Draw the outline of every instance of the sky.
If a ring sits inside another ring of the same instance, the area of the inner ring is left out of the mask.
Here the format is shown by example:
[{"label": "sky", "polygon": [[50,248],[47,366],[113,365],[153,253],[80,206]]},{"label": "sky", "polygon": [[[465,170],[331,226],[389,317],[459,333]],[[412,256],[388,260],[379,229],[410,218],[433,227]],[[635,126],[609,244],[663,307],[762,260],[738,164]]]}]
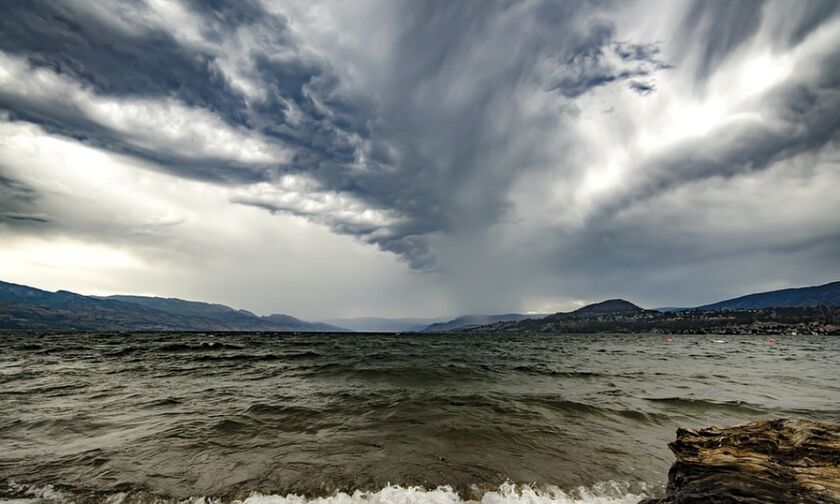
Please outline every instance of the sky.
[{"label": "sky", "polygon": [[471,313],[554,312],[617,296],[647,307],[693,306],[756,291],[840,280],[840,1],[604,1],[194,0],[13,0],[0,3],[0,279],[52,290],[63,289],[89,294],[144,294],[219,302],[265,314],[280,312],[309,319],[362,316],[433,316]]}]

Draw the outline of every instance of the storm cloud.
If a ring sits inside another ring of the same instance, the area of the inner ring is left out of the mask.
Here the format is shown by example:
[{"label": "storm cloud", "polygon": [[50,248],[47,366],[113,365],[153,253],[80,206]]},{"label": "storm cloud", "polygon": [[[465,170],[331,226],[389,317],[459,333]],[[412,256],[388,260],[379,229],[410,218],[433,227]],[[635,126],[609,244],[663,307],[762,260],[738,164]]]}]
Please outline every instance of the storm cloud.
[{"label": "storm cloud", "polygon": [[[476,2],[288,2],[215,0],[211,2],[7,1],[0,8],[0,105],[6,137],[0,145],[0,228],[8,241],[58,237],[177,262],[207,273],[212,264],[248,264],[256,277],[292,267],[320,277],[319,265],[246,259],[254,243],[239,243],[236,253],[213,242],[212,220],[236,217],[276,223],[277,241],[291,243],[290,222],[325,230],[364,249],[398,259],[402,290],[437,299],[413,310],[369,300],[366,313],[426,314],[447,305],[452,311],[547,310],[617,294],[648,304],[692,304],[755,289],[833,280],[839,272],[840,199],[829,190],[840,182],[838,123],[840,116],[840,10],[835,2]],[[309,315],[342,315],[352,311],[338,301],[326,309],[312,299],[292,308]],[[120,165],[120,199],[101,186],[87,194],[85,184],[99,184],[111,165]],[[192,196],[171,199],[142,184],[149,177],[168,181]],[[208,287],[188,294],[218,299],[220,293]],[[232,304],[254,303],[251,297],[227,293]],[[351,271],[355,266],[339,253],[333,259]],[[214,241],[230,240],[238,231],[233,226]],[[144,287],[171,293],[171,284]],[[202,253],[218,255],[193,262]],[[331,278],[318,278],[325,290]]]}]

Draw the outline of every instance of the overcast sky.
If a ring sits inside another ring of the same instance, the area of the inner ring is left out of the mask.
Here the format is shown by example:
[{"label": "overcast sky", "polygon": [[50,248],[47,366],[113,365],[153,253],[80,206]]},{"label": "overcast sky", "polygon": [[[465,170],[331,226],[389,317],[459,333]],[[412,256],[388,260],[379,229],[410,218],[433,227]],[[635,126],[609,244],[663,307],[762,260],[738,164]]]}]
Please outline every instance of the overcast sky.
[{"label": "overcast sky", "polygon": [[11,1],[0,2],[0,280],[93,294],[123,293],[161,295],[220,302],[262,313],[282,312],[309,319],[359,315],[417,316],[518,311],[551,312],[610,297],[623,297],[647,307],[695,305],[758,290],[824,283],[840,277],[840,1],[765,2],[611,1],[584,2],[220,0],[206,1]]}]

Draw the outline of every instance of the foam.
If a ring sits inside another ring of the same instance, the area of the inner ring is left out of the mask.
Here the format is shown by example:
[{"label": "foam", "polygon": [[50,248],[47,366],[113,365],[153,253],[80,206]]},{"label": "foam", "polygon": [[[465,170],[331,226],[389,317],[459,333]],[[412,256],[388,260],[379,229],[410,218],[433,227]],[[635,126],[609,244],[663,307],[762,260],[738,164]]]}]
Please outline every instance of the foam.
[{"label": "foam", "polygon": [[[608,481],[585,487],[579,487],[572,490],[564,490],[554,486],[535,487],[505,483],[495,490],[485,492],[479,500],[464,500],[453,488],[446,486],[429,489],[420,487],[389,485],[377,491],[338,492],[328,497],[310,497],[294,494],[283,495],[254,493],[242,500],[234,500],[228,504],[525,504],[635,504],[651,494],[644,483],[633,484]],[[76,496],[54,489],[52,485],[37,486],[11,483],[8,488],[19,495],[13,498],[0,498],[0,504],[56,504],[81,502]],[[141,501],[150,504],[226,504],[217,498],[198,496],[180,500],[147,494]],[[121,504],[125,502],[135,502],[130,493],[118,492],[108,495],[101,495],[100,499],[85,502],[100,502],[104,504]]]},{"label": "foam", "polygon": [[[606,482],[587,487],[580,487],[572,491],[566,492],[557,487],[549,486],[541,489],[533,488],[527,485],[515,485],[508,483],[501,485],[498,490],[485,492],[479,501],[465,501],[450,487],[446,486],[433,489],[414,487],[388,486],[376,492],[368,492],[356,491],[351,494],[340,492],[328,497],[309,498],[293,494],[284,496],[253,494],[240,503],[243,504],[462,504],[466,502],[479,502],[483,504],[635,504],[647,496],[645,493],[634,493],[630,491],[630,485],[613,482]],[[640,490],[644,492],[645,488],[642,484]]]}]

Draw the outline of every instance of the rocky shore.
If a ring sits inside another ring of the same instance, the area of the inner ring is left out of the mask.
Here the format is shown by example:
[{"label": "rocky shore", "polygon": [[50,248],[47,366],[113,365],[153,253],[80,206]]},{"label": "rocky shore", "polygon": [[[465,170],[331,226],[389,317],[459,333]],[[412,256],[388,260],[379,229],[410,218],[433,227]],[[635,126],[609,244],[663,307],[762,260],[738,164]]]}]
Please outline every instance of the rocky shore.
[{"label": "rocky shore", "polygon": [[840,503],[840,425],[802,420],[777,419],[757,421],[729,428],[710,428],[698,430],[678,429],[676,440],[668,445],[677,459],[669,471],[666,496],[658,499],[646,499],[639,504],[744,503],[812,503],[817,504]]}]

